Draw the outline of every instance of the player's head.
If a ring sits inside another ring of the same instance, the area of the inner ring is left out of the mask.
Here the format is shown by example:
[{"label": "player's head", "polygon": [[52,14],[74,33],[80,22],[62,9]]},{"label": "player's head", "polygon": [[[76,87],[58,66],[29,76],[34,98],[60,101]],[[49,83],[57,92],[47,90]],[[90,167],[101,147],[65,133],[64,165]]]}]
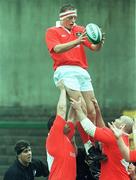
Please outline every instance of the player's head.
[{"label": "player's head", "polygon": [[73,140],[72,139],[75,133],[75,127],[73,123],[69,121],[68,120],[64,127],[63,132],[69,139],[69,140]]},{"label": "player's head", "polygon": [[[73,123],[69,121],[68,120],[64,126],[63,131],[63,133],[70,139],[68,140],[72,140],[73,137],[75,133],[75,127]],[[48,130],[50,131],[51,128],[55,120],[56,116],[54,113],[53,115],[51,115],[48,121],[47,126]]]},{"label": "player's head", "polygon": [[119,118],[115,119],[114,123],[117,128],[120,128],[125,125],[124,130],[125,132],[129,134],[132,133],[132,128],[134,124],[134,122],[132,118],[127,116],[120,116]]},{"label": "player's head", "polygon": [[15,145],[14,149],[16,153],[17,157],[17,158],[20,162],[22,165],[27,166],[29,166],[27,165],[31,162],[32,158],[32,154],[31,147],[29,142],[25,140],[19,140]]},{"label": "player's head", "polygon": [[76,20],[77,16],[77,10],[74,6],[70,4],[65,4],[67,5],[63,5],[60,9],[59,13],[59,17],[61,22],[61,26],[62,25],[66,28],[70,30],[71,30],[71,29],[73,26]]}]

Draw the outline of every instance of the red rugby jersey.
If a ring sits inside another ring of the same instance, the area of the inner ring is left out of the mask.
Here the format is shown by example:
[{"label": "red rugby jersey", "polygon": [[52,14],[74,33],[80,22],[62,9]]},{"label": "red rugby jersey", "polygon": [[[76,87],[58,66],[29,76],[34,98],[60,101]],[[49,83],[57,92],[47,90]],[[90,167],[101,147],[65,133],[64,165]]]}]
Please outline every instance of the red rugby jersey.
[{"label": "red rugby jersey", "polygon": [[136,150],[130,150],[130,161],[132,162],[136,162]]},{"label": "red rugby jersey", "polygon": [[72,144],[66,135],[64,135],[63,130],[64,126],[66,123],[66,122],[61,116],[57,116],[51,129],[47,138],[46,143],[47,157],[48,155],[49,159],[47,158],[50,169],[49,180],[76,180],[76,155],[74,146]]},{"label": "red rugby jersey", "polygon": [[53,50],[53,49],[56,45],[66,43],[70,41],[74,40],[80,35],[84,32],[85,28],[84,27],[75,25],[71,30],[72,31],[69,31],[63,27],[62,26],[58,27],[52,27],[47,30],[45,39],[50,55],[52,58],[54,62],[53,69],[54,67],[54,71],[57,67],[64,65],[74,65],[79,66],[86,69],[88,66],[87,59],[84,48],[84,45],[89,48],[93,50],[91,47],[92,45],[91,41],[90,43],[87,38],[85,42],[65,52],[61,53],[55,53]]},{"label": "red rugby jersey", "polygon": [[[102,142],[103,152],[107,155],[108,159],[107,161],[102,161],[101,164],[101,171],[100,180],[110,180],[108,179],[115,180],[130,180],[127,170],[129,163],[124,160],[117,144],[117,141],[111,129],[107,128],[96,128],[95,136],[95,140]],[[127,146],[129,145],[129,140],[127,135],[123,135],[122,137],[124,141]]]}]

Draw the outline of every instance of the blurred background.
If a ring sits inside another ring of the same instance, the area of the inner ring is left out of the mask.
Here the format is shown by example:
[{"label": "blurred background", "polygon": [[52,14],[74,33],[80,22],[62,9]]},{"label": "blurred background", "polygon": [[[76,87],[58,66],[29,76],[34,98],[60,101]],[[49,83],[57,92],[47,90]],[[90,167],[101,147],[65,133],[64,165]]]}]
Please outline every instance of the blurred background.
[{"label": "blurred background", "polygon": [[58,100],[59,92],[55,86],[53,80],[53,76],[52,61],[49,55],[45,42],[45,33],[48,27],[53,26],[58,19],[58,13],[61,5],[67,3],[71,3],[77,7],[78,11],[78,15],[77,24],[86,26],[90,22],[99,25],[106,34],[106,38],[104,46],[101,51],[93,53],[86,49],[89,65],[89,72],[92,78],[95,94],[100,105],[105,121],[110,120],[115,117],[124,113],[129,113],[135,115],[136,105],[136,54],[135,50],[136,36],[135,13],[136,5],[135,0],[68,0],[0,0],[0,129],[1,136],[0,141],[1,145],[0,152],[0,171],[1,179],[5,170],[12,162],[14,158],[13,145],[16,141],[21,138],[29,140],[33,146],[34,155],[41,158],[45,157],[44,143],[47,132],[46,123],[50,114],[56,111],[56,105]]}]

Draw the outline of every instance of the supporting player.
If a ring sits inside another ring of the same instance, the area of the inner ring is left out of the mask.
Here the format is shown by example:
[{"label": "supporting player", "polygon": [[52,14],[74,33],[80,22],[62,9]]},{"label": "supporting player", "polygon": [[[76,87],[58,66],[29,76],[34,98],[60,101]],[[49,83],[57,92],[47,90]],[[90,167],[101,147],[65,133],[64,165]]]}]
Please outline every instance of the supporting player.
[{"label": "supporting player", "polygon": [[75,130],[74,129],[74,123],[73,125],[75,110],[74,112],[71,108],[67,121],[65,120],[66,116],[66,111],[67,107],[66,102],[66,92],[64,86],[64,85],[59,82],[60,94],[59,100],[57,106],[57,112],[56,117],[53,118],[49,120],[48,125],[49,130],[50,130],[46,141],[47,159],[50,173],[49,174],[49,180],[76,180],[76,150],[75,146],[73,142],[73,138]]},{"label": "supporting player", "polygon": [[[100,180],[109,180],[109,176],[112,180],[118,180],[116,179],[123,180],[130,180],[129,174],[128,173],[128,169],[129,163],[123,159],[123,157],[119,149],[117,144],[116,139],[113,133],[110,129],[106,127],[102,128],[96,127],[86,116],[82,110],[80,101],[78,101],[72,100],[72,104],[74,109],[75,109],[81,124],[85,131],[96,140],[102,142],[102,147],[103,151],[107,156],[107,161],[102,161],[101,164],[101,169]],[[127,146],[129,145],[129,141],[128,134],[130,134],[132,132],[133,122],[132,118],[125,116],[121,116],[120,118],[116,119],[115,118],[114,125],[118,128],[120,128],[125,125],[125,127],[123,130],[124,132],[122,136],[123,140]],[[100,110],[96,101],[94,101],[95,108],[99,118],[100,118],[100,123],[102,120]]]}]

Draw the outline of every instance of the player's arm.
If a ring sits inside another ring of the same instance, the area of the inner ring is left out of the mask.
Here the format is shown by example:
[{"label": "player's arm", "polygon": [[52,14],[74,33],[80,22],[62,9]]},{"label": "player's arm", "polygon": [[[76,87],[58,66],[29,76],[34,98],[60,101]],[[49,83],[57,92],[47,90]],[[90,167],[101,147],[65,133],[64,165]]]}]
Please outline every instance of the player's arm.
[{"label": "player's arm", "polygon": [[128,169],[129,174],[131,178],[131,180],[136,180],[136,166],[131,163],[130,162]]},{"label": "player's arm", "polygon": [[[64,86],[63,81],[60,81],[57,85],[60,89],[60,95],[57,107],[57,115],[61,116],[63,119],[66,119],[66,114],[67,106],[66,102],[67,104],[66,99],[66,91]],[[63,129],[63,133],[66,135],[70,133],[71,130],[71,133],[73,128],[74,130],[74,123],[73,125],[74,120],[74,116],[75,116],[74,112],[72,108],[70,108],[70,111],[68,117],[69,118],[67,122],[64,126]]]},{"label": "player's arm", "polygon": [[76,39],[72,41],[65,43],[56,45],[53,49],[55,53],[62,53],[67,51],[82,43],[85,41],[86,34],[84,33]]},{"label": "player's arm", "polygon": [[[68,124],[69,122],[73,124],[73,127],[75,127],[76,119],[76,113],[72,106],[70,106],[67,118],[67,120]],[[75,137],[74,135],[73,138],[71,140],[72,143],[75,148],[75,152],[77,153],[77,147]],[[71,129],[70,128],[69,126],[69,129],[70,130],[73,130]],[[66,126],[65,125],[65,127],[66,127]]]},{"label": "player's arm", "polygon": [[60,115],[64,120],[66,116],[67,105],[66,102],[67,104],[66,99],[66,91],[64,85],[62,81],[61,81],[59,82],[58,82],[57,86],[60,90],[60,95],[59,100],[57,106],[57,115]]},{"label": "player's arm", "polygon": [[103,47],[105,38],[105,33],[102,33],[102,39],[100,43],[96,44],[92,44],[91,49],[94,51],[98,51]]},{"label": "player's arm", "polygon": [[113,134],[109,129],[105,128],[100,128],[95,126],[87,117],[82,110],[81,106],[81,102],[79,101],[77,101],[75,100],[73,98],[71,103],[76,112],[78,119],[79,120],[81,125],[86,133],[92,137],[96,139],[95,140],[105,143],[109,143],[110,142],[115,141],[115,138]]},{"label": "player's arm", "polygon": [[117,140],[118,145],[123,156],[126,161],[130,161],[130,152],[129,147],[127,147],[122,138],[123,130],[123,128],[126,126],[124,126],[120,129],[117,128],[114,124],[115,123],[110,124],[109,122],[108,124],[110,128],[113,132]]},{"label": "player's arm", "polygon": [[[50,153],[48,154],[53,154],[58,152],[62,146],[61,147],[63,140],[63,130],[64,126],[66,123],[65,124],[66,108],[66,92],[62,81],[59,81],[58,85],[57,83],[59,90],[60,88],[60,94],[58,102],[57,107],[56,117],[55,120],[53,120],[50,131],[49,132],[47,143],[48,150],[46,150]],[[57,146],[57,148],[52,148],[55,147],[56,144]]]},{"label": "player's arm", "polygon": [[122,138],[123,137],[120,137],[117,139],[118,145],[123,156],[126,161],[130,161],[130,151],[129,147],[127,147]]},{"label": "player's arm", "polygon": [[100,50],[103,45],[102,43],[98,43],[100,44],[95,45],[97,44],[92,44],[92,49],[93,51],[97,51]]},{"label": "player's arm", "polygon": [[77,101],[73,99],[71,99],[71,103],[73,108],[75,109],[77,116],[77,117],[81,124],[83,128],[86,132],[88,134],[92,137],[94,137],[96,129],[96,127],[86,116],[83,111],[81,107],[81,99],[78,101]]},{"label": "player's arm", "polygon": [[76,121],[75,122],[76,116],[76,115],[75,111],[72,106],[70,106],[68,114],[67,121],[72,122],[74,125]]},{"label": "player's arm", "polygon": [[67,136],[73,144],[75,147],[76,149],[76,145],[74,140],[75,128],[75,111],[70,105],[69,112],[67,118],[67,122],[64,127],[63,131],[66,136],[67,134]]}]

